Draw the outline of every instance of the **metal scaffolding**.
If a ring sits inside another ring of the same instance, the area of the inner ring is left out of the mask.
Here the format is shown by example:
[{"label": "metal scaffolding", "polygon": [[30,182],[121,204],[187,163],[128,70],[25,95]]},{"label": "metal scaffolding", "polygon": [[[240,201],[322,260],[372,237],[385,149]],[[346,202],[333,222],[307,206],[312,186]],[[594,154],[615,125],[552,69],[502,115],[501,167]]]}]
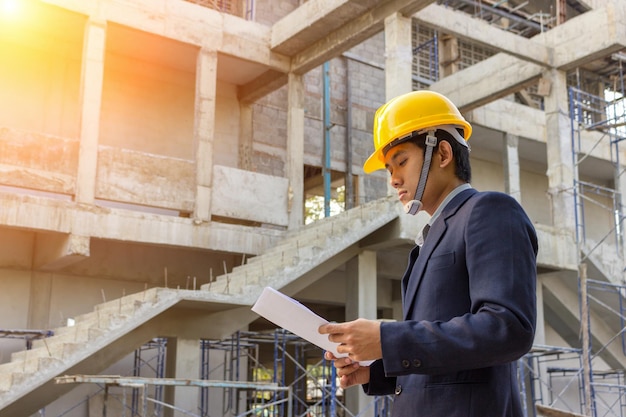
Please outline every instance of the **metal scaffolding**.
[{"label": "metal scaffolding", "polygon": [[[618,53],[606,59],[604,68],[587,78],[578,70],[569,77],[569,109],[574,170],[573,199],[575,206],[575,234],[580,267],[578,281],[581,349],[535,346],[532,352],[520,360],[520,389],[526,401],[526,416],[537,416],[537,408],[550,407],[591,416],[626,416],[625,406],[624,373],[622,369],[612,369],[602,362],[607,345],[599,345],[593,336],[592,315],[599,315],[620,331],[609,341],[610,345],[620,343],[622,352],[626,352],[623,302],[626,291],[624,279],[625,251],[623,225],[626,212],[624,208],[619,183],[626,181],[620,159],[620,144],[626,137],[626,102],[624,98],[624,78],[622,64],[626,59],[626,54]],[[542,14],[527,15],[521,10],[506,9],[502,2],[487,2],[468,0],[439,0],[440,4],[462,11],[496,25],[507,22],[503,29],[528,37],[548,29],[556,23],[555,18]],[[439,43],[436,30],[414,24],[413,35],[414,53],[413,78],[414,88],[426,88],[438,79]],[[578,177],[579,168],[592,161],[590,155],[599,145],[609,143],[615,178],[608,183],[598,183]],[[595,279],[596,269],[587,277],[587,266],[595,252],[613,252],[619,264],[613,272],[619,278],[613,283],[603,274],[603,280]],[[612,223],[596,241],[589,237],[585,220],[599,211],[607,211]],[[496,52],[485,50],[476,55],[459,41],[458,70],[470,66]],[[582,140],[585,132],[600,132],[598,143],[583,148]],[[541,96],[535,105],[542,107]]]},{"label": "metal scaffolding", "polygon": [[[626,390],[624,386],[624,371],[622,366],[603,363],[602,358],[611,348],[614,352],[618,343],[622,358],[626,352],[624,333],[624,298],[626,291],[624,276],[624,241],[623,224],[625,212],[622,192],[624,179],[622,164],[620,160],[620,144],[626,137],[626,107],[624,99],[624,79],[621,62],[617,62],[618,73],[614,72],[608,81],[598,87],[597,76],[591,81],[586,80],[585,74],[577,71],[569,89],[569,104],[574,170],[573,192],[575,204],[576,240],[579,259],[579,296],[581,316],[582,368],[584,394],[581,398],[581,404],[586,414],[594,417],[607,415],[616,416],[626,416]],[[612,184],[599,184],[581,180],[578,174],[579,167],[591,158],[592,151],[600,144],[609,145],[614,173]],[[587,210],[605,210],[611,224],[599,234],[594,226],[597,241],[590,238],[587,222],[592,216]],[[591,319],[592,311],[603,320],[608,328],[618,329],[613,336],[602,344],[594,339],[594,327]],[[599,252],[610,253],[618,265],[612,269],[604,262],[594,262],[600,264],[596,279],[587,276],[587,265],[593,263]],[[583,147],[583,136],[588,132],[595,132],[598,141],[590,147]]]},{"label": "metal scaffolding", "polygon": [[[285,417],[293,417],[290,407],[291,401],[291,394],[290,387],[282,387],[272,383],[251,383],[243,381],[214,381],[199,379],[151,378],[95,375],[73,375],[58,377],[54,380],[57,384],[90,383],[104,385],[104,398],[102,410],[102,417],[110,415],[120,416],[119,412],[108,414],[109,406],[109,392],[115,388],[121,388],[122,417],[127,416],[126,411],[130,412],[129,416],[145,417],[161,415],[149,410],[149,404],[154,404],[154,410],[168,408],[190,416],[200,417],[198,415],[188,410],[163,402],[151,397],[147,394],[149,387],[156,386],[160,387],[167,386],[202,388],[214,388],[279,392],[287,392],[286,400],[280,400],[287,405]],[[141,394],[140,408],[129,411],[126,401],[126,389],[139,390]],[[252,414],[248,412],[238,416],[242,417]]]},{"label": "metal scaffolding", "polygon": [[33,341],[53,336],[54,334],[53,330],[15,329],[0,329],[0,338],[9,339],[20,339],[25,341],[27,350],[31,350]]}]

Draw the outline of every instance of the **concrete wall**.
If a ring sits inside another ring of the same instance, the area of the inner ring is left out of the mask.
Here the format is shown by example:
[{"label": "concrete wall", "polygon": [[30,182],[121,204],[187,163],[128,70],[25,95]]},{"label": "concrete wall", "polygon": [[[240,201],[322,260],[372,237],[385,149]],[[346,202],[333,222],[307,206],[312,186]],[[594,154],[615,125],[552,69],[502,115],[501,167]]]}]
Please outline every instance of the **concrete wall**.
[{"label": "concrete wall", "polygon": [[[194,119],[195,74],[155,63],[143,61],[131,56],[116,54],[109,45],[105,57],[105,66],[100,125],[100,133],[99,144],[184,159],[193,159],[195,151],[193,133]],[[144,46],[158,48],[159,40],[156,36],[152,43]],[[140,42],[131,36],[125,40],[130,43]],[[117,30],[115,25],[110,25],[108,31],[113,32]]]},{"label": "concrete wall", "polygon": [[[82,50],[82,33],[70,25],[62,39],[49,34],[42,36],[37,15],[27,24],[16,16],[0,16],[0,55],[4,64],[0,66],[0,126],[10,126],[15,129],[73,139],[77,139],[79,135],[80,108],[79,104]],[[85,17],[75,15],[75,19],[84,21]]]}]

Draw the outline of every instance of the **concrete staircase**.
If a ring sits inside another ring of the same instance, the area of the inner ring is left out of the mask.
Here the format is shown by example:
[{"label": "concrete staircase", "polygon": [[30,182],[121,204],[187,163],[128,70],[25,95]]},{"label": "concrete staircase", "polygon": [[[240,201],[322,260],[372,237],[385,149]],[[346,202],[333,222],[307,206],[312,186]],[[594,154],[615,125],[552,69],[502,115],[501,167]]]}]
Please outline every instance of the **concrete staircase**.
[{"label": "concrete staircase", "polygon": [[[587,265],[588,292],[592,349],[611,369],[624,369],[626,365],[626,357],[622,348],[622,340],[619,336],[623,330],[623,324],[620,316],[624,313],[624,295],[619,288],[624,285],[624,275],[623,262],[613,244],[605,242],[596,242],[589,239],[581,246],[581,261]],[[543,294],[545,318],[555,331],[571,346],[581,347],[581,333],[580,279],[578,270],[574,269],[569,270],[563,269],[549,274],[543,274]]]},{"label": "concrete staircase", "polygon": [[288,234],[283,242],[215,280],[196,291],[154,288],[95,306],[94,311],[75,318],[75,326],[54,329],[54,337],[34,341],[32,349],[14,353],[9,363],[0,364],[0,417],[29,416],[72,389],[71,385],[54,384],[54,378],[61,375],[98,374],[123,358],[154,337],[175,336],[176,326],[165,326],[167,313],[177,314],[191,307],[209,312],[205,315],[194,314],[196,320],[203,320],[202,325],[216,322],[206,317],[227,316],[227,326],[231,333],[245,326],[258,317],[248,309],[256,300],[264,287],[268,285],[292,294],[309,285],[360,252],[359,241],[397,218],[401,209],[395,197],[387,197],[320,221]]},{"label": "concrete staircase", "polygon": [[39,403],[38,397],[51,397],[44,390],[55,391],[50,384],[53,378],[68,372],[117,339],[132,331],[143,322],[168,309],[177,301],[174,293],[157,289],[152,289],[140,293],[131,295],[96,306],[93,312],[76,317],[74,326],[55,329],[55,336],[35,341],[32,349],[14,353],[10,362],[0,365],[0,403],[3,407],[0,411],[0,415],[5,416],[29,415],[22,413],[23,408],[14,403],[24,398],[29,398],[29,402]]},{"label": "concrete staircase", "polygon": [[[315,270],[321,267],[333,269],[344,261],[359,253],[358,242],[398,217],[401,207],[394,195],[362,205],[338,215],[319,220],[296,231],[291,231],[282,242],[260,255],[249,259],[246,264],[234,268],[231,272],[217,277],[213,283],[203,285],[200,289],[225,294],[237,294],[246,293],[249,287],[260,287],[271,286],[276,289],[281,289],[290,295],[305,287],[320,277],[315,274]],[[301,282],[298,281],[311,274],[315,276]],[[331,262],[336,257],[341,258],[338,262]]]}]

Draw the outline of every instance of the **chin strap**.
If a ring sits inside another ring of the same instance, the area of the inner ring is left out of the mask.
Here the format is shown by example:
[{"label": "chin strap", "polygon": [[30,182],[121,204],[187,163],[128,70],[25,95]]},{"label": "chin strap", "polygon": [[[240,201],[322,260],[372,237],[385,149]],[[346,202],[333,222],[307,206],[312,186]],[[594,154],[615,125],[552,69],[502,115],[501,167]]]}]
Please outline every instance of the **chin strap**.
[{"label": "chin strap", "polygon": [[432,158],[433,151],[438,142],[435,133],[436,129],[433,130],[428,130],[425,142],[426,147],[424,161],[415,195],[415,199],[408,202],[404,207],[406,213],[413,215],[417,214],[423,205],[421,201],[425,187]]}]

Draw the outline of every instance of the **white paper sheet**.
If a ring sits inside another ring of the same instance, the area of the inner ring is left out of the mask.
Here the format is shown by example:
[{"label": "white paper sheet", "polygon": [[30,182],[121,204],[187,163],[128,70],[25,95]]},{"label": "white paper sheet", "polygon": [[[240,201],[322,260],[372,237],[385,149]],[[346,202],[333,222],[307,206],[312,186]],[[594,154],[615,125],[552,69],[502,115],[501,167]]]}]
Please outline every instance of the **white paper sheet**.
[{"label": "white paper sheet", "polygon": [[[317,329],[322,325],[329,322],[318,315],[294,299],[270,287],[265,287],[261,295],[252,308],[253,311],[275,324],[299,336],[322,349],[332,352],[337,357],[346,357],[348,354],[339,354],[336,350],[338,343],[330,342],[327,334],[320,334]],[[360,364],[365,366],[369,365],[374,361],[361,361]]]}]

